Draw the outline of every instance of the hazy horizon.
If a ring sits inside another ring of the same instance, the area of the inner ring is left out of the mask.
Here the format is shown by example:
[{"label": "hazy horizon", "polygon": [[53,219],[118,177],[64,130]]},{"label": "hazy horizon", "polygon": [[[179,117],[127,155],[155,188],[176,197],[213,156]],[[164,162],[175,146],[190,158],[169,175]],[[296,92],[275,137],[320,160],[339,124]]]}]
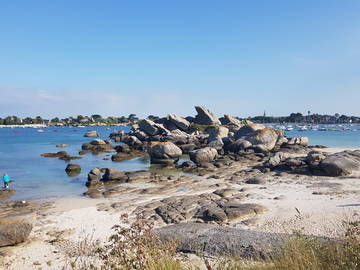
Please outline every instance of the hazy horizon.
[{"label": "hazy horizon", "polygon": [[249,2],[233,1],[220,2],[198,1],[77,1],[40,1],[3,1],[0,12],[0,25],[2,41],[0,45],[0,117],[11,115],[23,116],[62,117],[97,114],[105,116],[119,116],[134,113],[143,118],[150,114],[162,116],[172,112],[182,116],[195,115],[194,105],[206,106],[217,115],[230,114],[241,117],[262,115],[265,109],[268,116],[286,116],[293,112],[307,113],[360,115],[358,103],[360,99],[360,1],[253,1]]}]

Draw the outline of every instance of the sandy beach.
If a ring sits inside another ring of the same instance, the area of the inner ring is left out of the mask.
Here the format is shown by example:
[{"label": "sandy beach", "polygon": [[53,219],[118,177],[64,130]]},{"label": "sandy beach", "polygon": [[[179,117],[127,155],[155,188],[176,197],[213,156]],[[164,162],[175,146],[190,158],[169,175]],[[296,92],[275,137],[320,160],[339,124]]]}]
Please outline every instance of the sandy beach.
[{"label": "sandy beach", "polygon": [[[163,199],[175,196],[191,196],[210,193],[221,188],[225,188],[237,190],[245,195],[242,200],[247,203],[260,204],[268,209],[264,213],[226,225],[228,226],[258,231],[288,233],[299,231],[311,235],[335,237],[343,232],[342,222],[359,218],[360,212],[360,177],[339,177],[313,176],[272,172],[268,172],[262,175],[267,181],[261,184],[244,184],[243,182],[230,180],[235,171],[239,170],[239,163],[225,171],[218,170],[214,173],[202,176],[189,176],[174,190],[174,183],[160,184],[124,184],[125,188],[122,193],[110,198],[93,199],[85,198],[70,198],[58,200],[50,204],[38,218],[35,226],[27,242],[19,246],[3,249],[6,255],[3,259],[2,266],[6,269],[61,269],[69,263],[71,251],[85,239],[98,240],[105,243],[108,237],[113,233],[112,226],[120,223],[120,214],[129,213],[134,217],[135,210]],[[333,153],[344,149],[325,149]],[[154,190],[148,194],[144,194],[144,188]],[[165,225],[157,223],[157,227]],[[187,187],[182,189],[178,187]]]}]

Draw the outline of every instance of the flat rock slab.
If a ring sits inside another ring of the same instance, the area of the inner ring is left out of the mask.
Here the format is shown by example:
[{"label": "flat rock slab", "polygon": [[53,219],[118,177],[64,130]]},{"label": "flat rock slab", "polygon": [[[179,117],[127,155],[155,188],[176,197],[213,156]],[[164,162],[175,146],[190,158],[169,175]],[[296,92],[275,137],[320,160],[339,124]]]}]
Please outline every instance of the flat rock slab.
[{"label": "flat rock slab", "polygon": [[209,223],[216,223],[220,224],[227,223],[232,223],[251,218],[268,210],[261,205],[249,203],[242,203],[241,200],[243,196],[240,193],[236,194],[232,191],[232,197],[228,194],[229,197],[225,198],[213,193],[207,194],[203,194],[196,196],[179,196],[167,198],[162,200],[155,206],[150,204],[143,207],[139,207],[136,211],[146,218],[161,220],[167,224],[171,224],[190,221],[195,222],[199,221]]},{"label": "flat rock slab", "polygon": [[272,253],[283,244],[284,240],[289,239],[290,235],[270,233],[252,231],[227,227],[223,227],[218,225],[198,223],[181,223],[160,228],[154,231],[159,235],[162,240],[175,239],[178,241],[178,245],[177,249],[182,252],[206,254],[216,256],[238,256],[244,258],[255,258],[259,257],[263,258]]}]

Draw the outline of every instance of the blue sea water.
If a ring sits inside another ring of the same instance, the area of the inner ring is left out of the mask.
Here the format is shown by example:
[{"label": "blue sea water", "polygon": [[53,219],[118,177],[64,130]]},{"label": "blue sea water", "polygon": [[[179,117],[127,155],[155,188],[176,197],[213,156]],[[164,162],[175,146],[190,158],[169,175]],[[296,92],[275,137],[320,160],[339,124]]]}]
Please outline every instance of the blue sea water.
[{"label": "blue sea water", "polygon": [[[150,167],[149,161],[142,158],[136,158],[132,160],[121,162],[113,162],[110,160],[102,160],[106,157],[110,158],[112,153],[107,153],[100,155],[95,155],[89,154],[83,155],[81,159],[75,160],[72,162],[80,165],[82,169],[81,174],[75,177],[70,177],[65,173],[65,169],[67,162],[53,158],[40,157],[42,153],[55,152],[63,150],[67,151],[70,155],[77,155],[83,143],[93,139],[83,137],[86,131],[90,130],[94,130],[98,131],[103,139],[108,139],[108,135],[115,130],[123,130],[128,131],[130,127],[93,127],[89,128],[65,127],[53,127],[45,129],[49,132],[39,133],[35,128],[0,128],[0,176],[6,171],[14,181],[10,187],[18,192],[10,199],[15,200],[26,200],[35,199],[39,200],[81,196],[86,190],[85,186],[87,174],[90,170],[96,167],[108,167],[125,171],[132,171],[146,169]],[[352,130],[338,131],[316,131],[312,130],[302,131],[286,131],[287,136],[291,137],[300,136],[308,136],[311,145],[325,145],[331,147],[352,147],[360,148],[360,127],[353,126]],[[67,148],[55,148],[56,144],[64,144],[68,144]]]}]

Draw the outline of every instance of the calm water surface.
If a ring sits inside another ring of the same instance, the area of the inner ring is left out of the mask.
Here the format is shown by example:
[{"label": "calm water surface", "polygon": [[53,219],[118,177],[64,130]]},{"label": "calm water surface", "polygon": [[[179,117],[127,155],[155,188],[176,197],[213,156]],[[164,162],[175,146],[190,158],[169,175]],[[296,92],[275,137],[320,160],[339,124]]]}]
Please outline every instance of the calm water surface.
[{"label": "calm water surface", "polygon": [[[72,155],[77,155],[83,143],[93,139],[83,137],[83,134],[91,128],[61,127],[47,128],[48,132],[40,133],[36,129],[30,128],[0,128],[0,174],[7,172],[14,181],[10,187],[18,192],[11,199],[17,200],[44,199],[52,199],[64,197],[68,197],[81,196],[86,190],[85,186],[87,174],[90,170],[96,167],[108,167],[125,171],[132,171],[150,168],[149,161],[143,158],[138,158],[131,160],[117,163],[110,160],[102,160],[106,157],[110,158],[111,153],[99,155],[86,154],[80,159],[73,161],[81,166],[82,169],[81,174],[75,177],[70,177],[65,173],[65,169],[67,162],[53,158],[46,158],[39,156],[43,153],[65,150]],[[286,132],[288,136],[308,136],[312,145],[319,144],[326,145],[332,147],[356,147],[360,148],[360,127],[351,127],[357,131],[290,131]],[[115,130],[122,130],[129,131],[130,127],[95,127],[90,130],[97,130],[103,139],[108,139],[108,135]],[[56,148],[55,145],[64,143],[69,145],[65,148]]]}]

